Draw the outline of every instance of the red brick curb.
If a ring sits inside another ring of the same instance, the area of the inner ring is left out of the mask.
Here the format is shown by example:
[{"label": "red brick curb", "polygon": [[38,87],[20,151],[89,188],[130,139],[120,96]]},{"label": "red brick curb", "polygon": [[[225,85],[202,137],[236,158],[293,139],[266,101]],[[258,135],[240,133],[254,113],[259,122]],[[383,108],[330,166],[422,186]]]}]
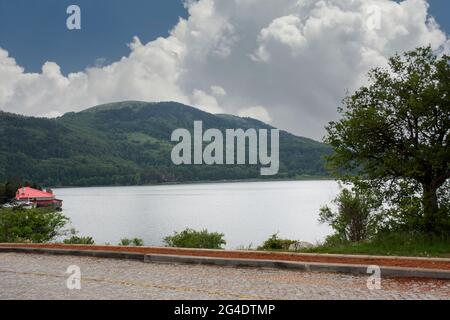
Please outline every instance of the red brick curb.
[{"label": "red brick curb", "polygon": [[312,263],[346,264],[359,265],[375,265],[389,267],[395,267],[425,269],[434,269],[450,271],[450,259],[438,258],[427,258],[375,256],[323,254],[288,253],[274,252],[244,251],[213,250],[153,247],[135,247],[113,246],[89,245],[40,244],[0,244],[0,248],[18,248],[53,249],[85,251],[95,251],[125,253],[150,254],[180,256],[205,257],[216,258],[239,259],[268,260],[293,262]]}]

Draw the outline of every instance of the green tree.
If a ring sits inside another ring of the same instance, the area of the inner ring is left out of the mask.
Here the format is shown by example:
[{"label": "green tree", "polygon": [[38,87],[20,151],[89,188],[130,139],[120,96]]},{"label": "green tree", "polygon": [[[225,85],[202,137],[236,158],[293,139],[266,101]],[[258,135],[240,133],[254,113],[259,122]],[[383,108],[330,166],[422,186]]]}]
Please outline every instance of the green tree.
[{"label": "green tree", "polygon": [[63,233],[63,229],[69,220],[69,219],[60,212],[55,212],[42,209],[0,209],[0,242],[10,243],[17,242],[21,242],[44,243],[52,240]]},{"label": "green tree", "polygon": [[429,46],[408,52],[402,56],[396,55],[390,59],[388,68],[376,68],[369,73],[370,85],[359,89],[352,95],[344,99],[344,107],[338,108],[343,118],[336,122],[331,122],[327,128],[328,134],[325,141],[334,147],[334,153],[328,158],[330,166],[336,175],[343,180],[382,191],[385,199],[399,199],[406,188],[419,195],[421,207],[421,218],[423,230],[428,233],[442,232],[442,226],[448,222],[450,215],[448,210],[444,210],[438,195],[440,189],[450,177],[450,71],[449,56],[437,57]]},{"label": "green tree", "polygon": [[22,187],[22,185],[19,178],[17,177],[13,177],[9,179],[8,180],[5,185],[5,194],[8,201],[14,198],[16,195],[17,190],[21,187]]},{"label": "green tree", "polygon": [[6,185],[4,183],[0,183],[0,204],[3,204],[7,202],[8,200],[6,193]]}]

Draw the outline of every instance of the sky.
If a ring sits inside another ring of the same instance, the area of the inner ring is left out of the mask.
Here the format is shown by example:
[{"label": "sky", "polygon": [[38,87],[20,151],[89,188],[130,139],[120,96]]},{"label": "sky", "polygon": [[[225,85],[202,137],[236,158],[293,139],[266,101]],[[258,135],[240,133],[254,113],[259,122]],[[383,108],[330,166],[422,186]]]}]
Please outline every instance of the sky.
[{"label": "sky", "polygon": [[[450,30],[450,2],[446,0],[353,0],[276,0],[167,0],[161,1],[125,0],[0,0],[0,110],[28,115],[54,117],[70,111],[79,111],[94,105],[122,100],[179,101],[213,113],[228,113],[256,118],[296,134],[320,140],[324,134],[324,125],[338,116],[336,110],[345,94],[365,84],[366,74],[373,67],[386,65],[387,58],[393,54],[429,44],[436,50],[445,51],[450,49],[448,34]],[[81,8],[81,30],[68,30],[66,9],[73,3]]]},{"label": "sky", "polygon": [[[50,60],[59,63],[64,74],[82,70],[89,66],[94,66],[100,62],[104,63],[116,61],[130,52],[127,45],[134,36],[138,36],[144,43],[162,36],[167,37],[170,30],[178,21],[180,17],[187,17],[187,12],[181,0],[150,1],[144,0],[43,0],[36,1],[24,0],[0,0],[0,47],[8,51],[27,72],[39,72],[45,62]],[[77,4],[81,9],[82,31],[71,31],[66,28],[66,8],[72,4]]]}]

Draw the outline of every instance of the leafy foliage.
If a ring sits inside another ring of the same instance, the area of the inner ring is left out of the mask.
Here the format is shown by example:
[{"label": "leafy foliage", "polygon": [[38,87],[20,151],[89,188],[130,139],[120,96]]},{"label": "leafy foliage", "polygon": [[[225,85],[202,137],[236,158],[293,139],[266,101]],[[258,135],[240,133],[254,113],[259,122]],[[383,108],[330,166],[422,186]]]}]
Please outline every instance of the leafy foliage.
[{"label": "leafy foliage", "polygon": [[89,245],[94,245],[95,243],[95,242],[92,237],[86,236],[87,237],[74,236],[69,237],[71,238],[65,239],[64,238],[63,243],[66,244],[72,244]]},{"label": "leafy foliage", "polygon": [[258,247],[258,250],[289,250],[290,245],[295,243],[296,241],[295,240],[283,239],[279,238],[277,233],[275,234],[274,234],[261,245],[263,246]]},{"label": "leafy foliage", "polygon": [[428,46],[408,52],[402,56],[396,55],[390,59],[388,69],[377,68],[370,72],[369,79],[371,84],[367,87],[363,87],[344,100],[345,108],[339,108],[343,119],[329,124],[327,141],[334,149],[334,153],[328,157],[330,167],[338,178],[362,188],[376,190],[383,198],[390,210],[386,212],[397,225],[410,228],[431,234],[450,232],[450,211],[447,206],[442,205],[442,197],[449,199],[450,194],[444,186],[450,177],[450,56],[437,57]]},{"label": "leafy foliage", "polygon": [[376,213],[381,205],[376,198],[369,194],[358,191],[351,191],[344,188],[334,201],[338,208],[335,212],[327,206],[321,208],[319,221],[322,223],[327,223],[335,230],[336,234],[327,241],[335,240],[355,242],[366,240],[375,235],[378,226],[379,218]]},{"label": "leafy foliage", "polygon": [[188,228],[181,232],[175,232],[174,235],[163,238],[166,245],[170,247],[191,248],[217,249],[221,249],[226,243],[224,239],[224,234],[215,232],[209,232],[206,230],[198,231]]},{"label": "leafy foliage", "polygon": [[123,240],[122,238],[119,244],[121,246],[130,246],[132,242],[132,240],[127,238],[124,238]]},{"label": "leafy foliage", "polygon": [[70,238],[64,239],[63,242],[65,244],[72,244],[89,245],[93,245],[96,243],[95,242],[92,237],[86,236],[87,237],[80,236],[79,237],[78,232],[76,229],[72,228],[71,230],[70,228]]},{"label": "leafy foliage", "polygon": [[50,241],[62,234],[63,229],[69,219],[60,212],[55,212],[42,209],[31,209],[27,210],[23,209],[0,209],[0,242],[10,243],[17,242],[23,242],[42,243]]},{"label": "leafy foliage", "polygon": [[[95,107],[78,113],[69,113],[57,119],[49,119],[29,117],[0,112],[0,181],[16,176],[48,186],[136,185],[166,182],[247,179],[261,179],[257,166],[238,165],[232,166],[176,166],[172,164],[170,154],[174,143],[170,141],[171,133],[178,128],[186,128],[192,130],[194,120],[202,120],[205,130],[209,128],[217,128],[223,131],[228,128],[241,128],[270,129],[268,125],[250,118],[242,118],[226,115],[213,115],[175,102],[149,103],[128,101]],[[286,132],[280,132],[280,171],[276,178],[322,177],[329,175],[324,168],[323,156],[330,153],[331,148],[313,140],[297,137]]]},{"label": "leafy foliage", "polygon": [[137,238],[130,239],[126,238],[123,239],[122,238],[119,244],[121,246],[143,246],[144,244],[144,243],[143,239]]}]

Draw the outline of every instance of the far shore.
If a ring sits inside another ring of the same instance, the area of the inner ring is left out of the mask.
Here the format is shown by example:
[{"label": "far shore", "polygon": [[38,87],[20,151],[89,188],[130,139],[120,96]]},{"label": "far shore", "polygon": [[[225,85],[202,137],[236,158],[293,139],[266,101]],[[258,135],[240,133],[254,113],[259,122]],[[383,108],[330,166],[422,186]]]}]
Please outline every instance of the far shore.
[{"label": "far shore", "polygon": [[156,183],[148,184],[126,185],[101,185],[79,186],[75,185],[73,186],[50,186],[50,188],[60,189],[79,188],[89,188],[112,187],[135,187],[158,186],[194,185],[213,184],[229,184],[236,183],[259,182],[285,182],[308,181],[337,181],[331,177],[321,177],[319,176],[315,177],[303,177],[292,179],[250,179],[238,180],[240,179],[232,180],[219,180],[213,181],[209,180],[201,181],[172,182]]}]

